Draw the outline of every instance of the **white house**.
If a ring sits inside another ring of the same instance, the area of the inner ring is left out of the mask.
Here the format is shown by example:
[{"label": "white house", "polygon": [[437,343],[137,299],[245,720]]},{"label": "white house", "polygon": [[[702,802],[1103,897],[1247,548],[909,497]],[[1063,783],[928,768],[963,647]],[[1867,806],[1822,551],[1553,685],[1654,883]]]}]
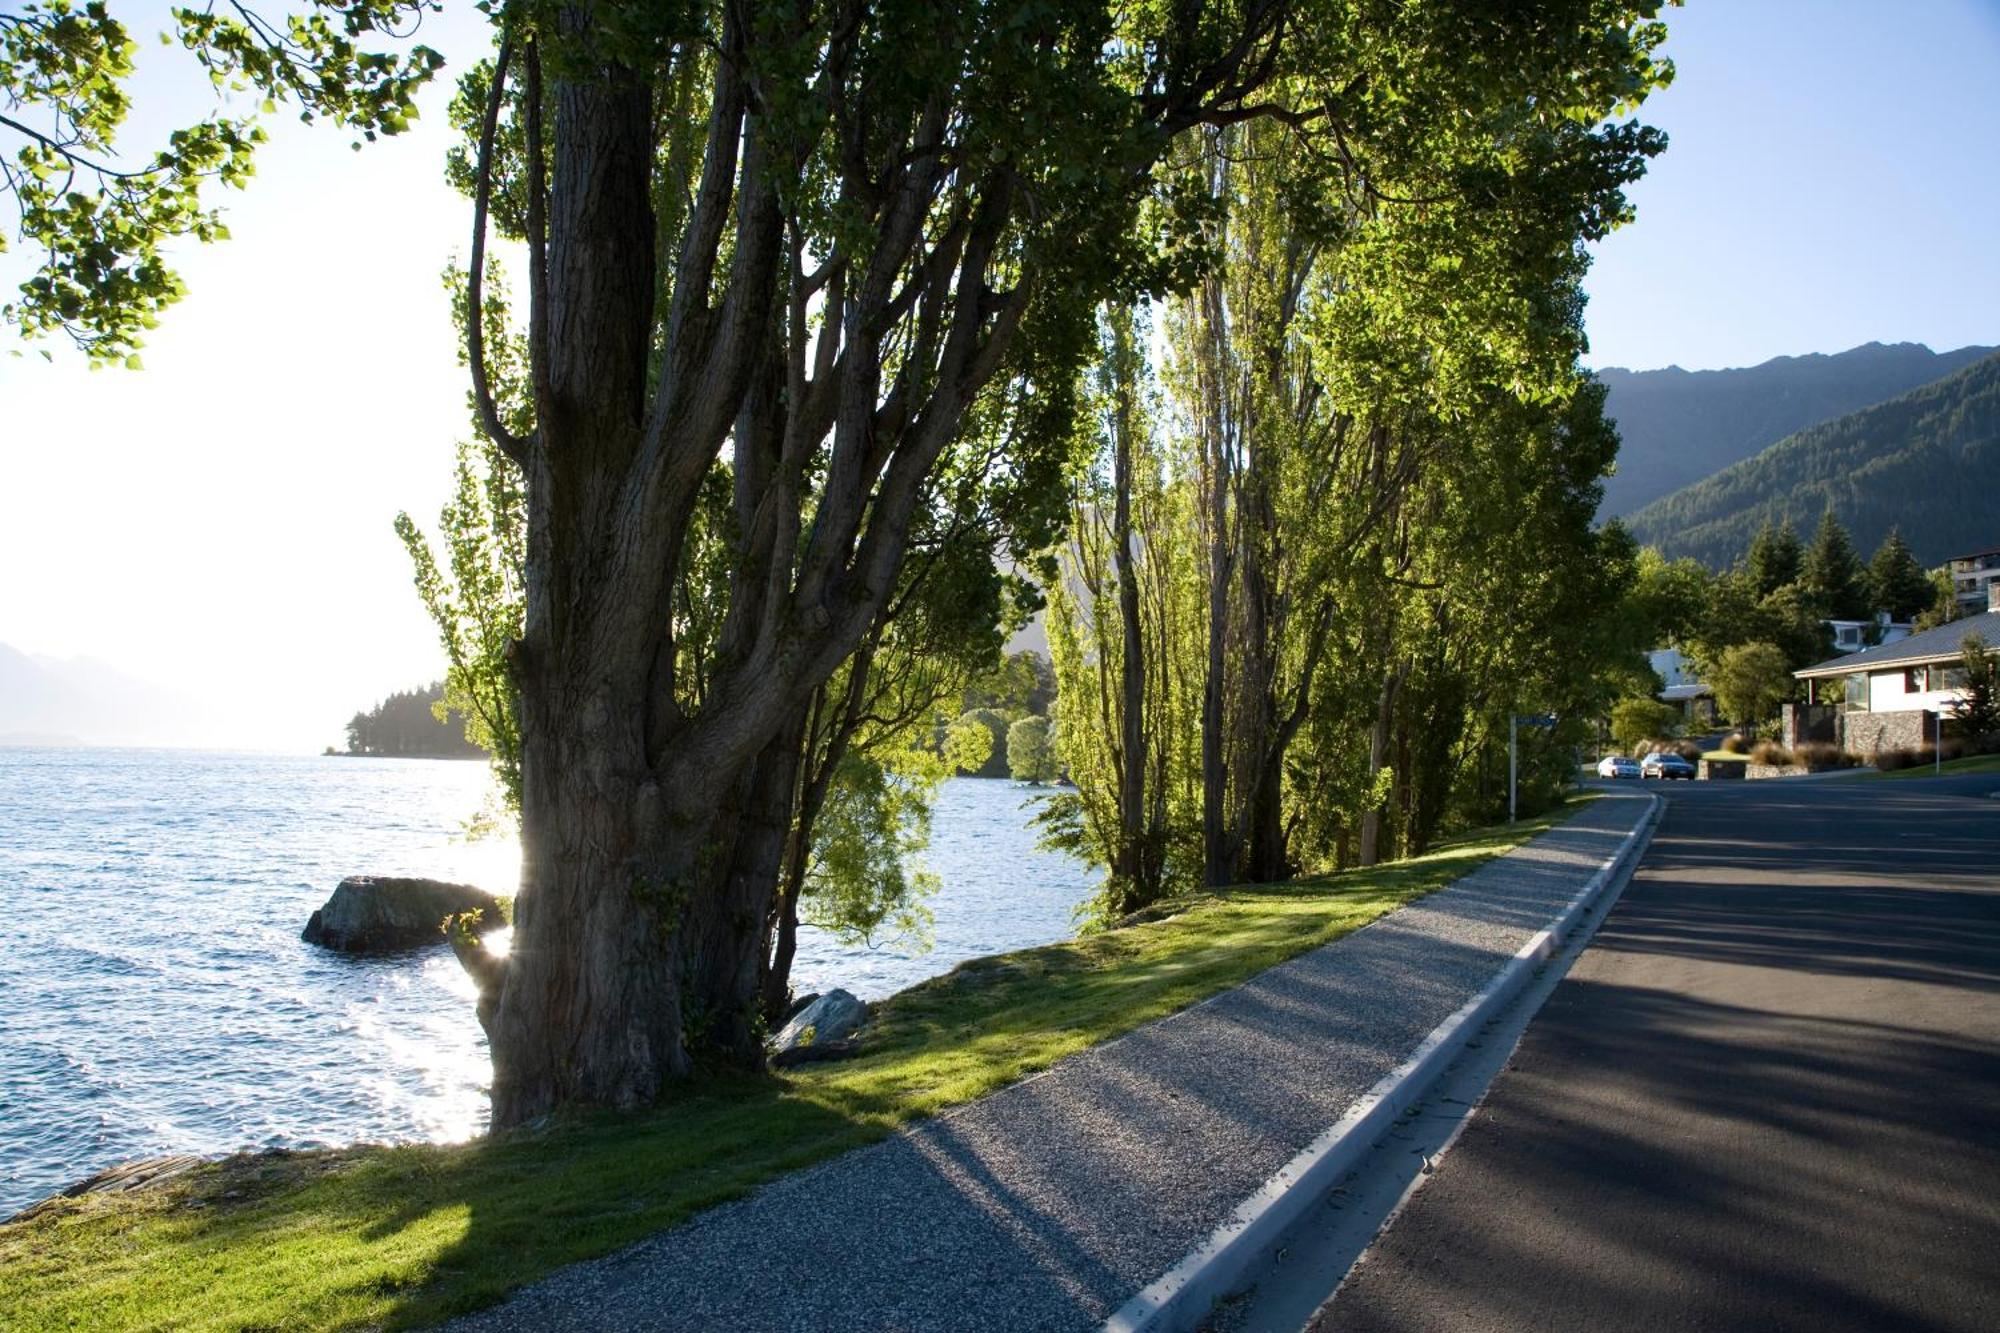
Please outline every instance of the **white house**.
[{"label": "white house", "polygon": [[1809,704],[1816,704],[1826,682],[1844,681],[1843,701],[1839,706],[1836,737],[1845,749],[1864,757],[1884,748],[1914,748],[1933,738],[1932,714],[1949,713],[1963,692],[1962,645],[1967,634],[1977,635],[1988,647],[2000,648],[2000,581],[1989,585],[1989,610],[1899,640],[1841,656],[1794,673],[1809,684]]},{"label": "white house", "polygon": [[1877,613],[1875,620],[1825,620],[1836,649],[1842,652],[1853,652],[1869,646],[1892,643],[1909,637],[1913,630],[1912,624],[1892,621],[1887,612]]},{"label": "white house", "polygon": [[1648,658],[1650,668],[1662,679],[1663,687],[1657,697],[1660,701],[1674,705],[1688,721],[1706,721],[1712,719],[1714,710],[1712,689],[1696,677],[1692,666],[1678,649],[1672,647],[1649,651]]}]

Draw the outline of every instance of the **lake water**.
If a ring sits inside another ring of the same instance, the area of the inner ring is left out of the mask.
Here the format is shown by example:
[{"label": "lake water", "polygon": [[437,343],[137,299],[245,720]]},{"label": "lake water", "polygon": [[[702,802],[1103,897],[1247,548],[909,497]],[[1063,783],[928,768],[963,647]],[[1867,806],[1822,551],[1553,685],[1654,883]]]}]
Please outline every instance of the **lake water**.
[{"label": "lake water", "polygon": [[[107,1165],[149,1154],[396,1140],[456,1141],[484,1127],[489,1066],[468,980],[445,950],[391,959],[344,958],[299,941],[304,922],[343,876],[360,873],[426,875],[511,891],[518,849],[509,841],[465,842],[456,834],[487,788],[484,764],[129,750],[0,749],[0,1217]],[[1063,939],[1093,882],[1081,864],[1035,849],[1023,787],[963,778],[945,784],[934,818],[929,867],[940,876],[932,949],[848,947],[808,929],[793,972],[800,992],[840,985],[867,999],[886,995],[971,957]]]}]

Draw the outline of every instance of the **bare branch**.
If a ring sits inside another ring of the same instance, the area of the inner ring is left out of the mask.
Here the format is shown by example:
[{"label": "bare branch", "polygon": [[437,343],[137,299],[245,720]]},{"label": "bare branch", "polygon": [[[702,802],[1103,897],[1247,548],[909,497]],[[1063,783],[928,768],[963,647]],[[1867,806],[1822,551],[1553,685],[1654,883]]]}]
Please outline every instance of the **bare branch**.
[{"label": "bare branch", "polygon": [[482,125],[477,164],[473,235],[466,291],[467,313],[466,327],[467,355],[473,384],[476,413],[482,430],[516,465],[528,466],[530,442],[510,432],[501,419],[492,394],[485,359],[483,297],[484,252],[492,183],[493,151],[512,50],[512,37],[503,37],[497,54],[491,88]]}]

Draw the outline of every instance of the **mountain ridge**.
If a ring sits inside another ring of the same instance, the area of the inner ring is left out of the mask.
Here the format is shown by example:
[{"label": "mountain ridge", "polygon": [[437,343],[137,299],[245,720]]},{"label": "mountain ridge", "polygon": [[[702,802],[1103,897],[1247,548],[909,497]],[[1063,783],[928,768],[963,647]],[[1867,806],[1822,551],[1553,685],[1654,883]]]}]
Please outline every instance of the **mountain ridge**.
[{"label": "mountain ridge", "polygon": [[1690,555],[1716,568],[1740,556],[1762,522],[1789,520],[1804,535],[1830,507],[1864,556],[1897,526],[1926,567],[2000,540],[2000,352],[1994,352],[1945,377],[1870,406],[1795,432],[1758,453],[1646,505],[1624,520],[1635,538],[1672,556]]},{"label": "mountain ridge", "polygon": [[1974,345],[1937,353],[1922,343],[1870,343],[1841,352],[1776,356],[1754,366],[1692,371],[1676,366],[1640,371],[1608,366],[1593,372],[1607,390],[1606,413],[1616,421],[1623,441],[1617,471],[1606,481],[1601,516],[1626,516],[1749,457],[1799,431],[1885,401],[1954,374],[1992,354],[1996,348]]}]

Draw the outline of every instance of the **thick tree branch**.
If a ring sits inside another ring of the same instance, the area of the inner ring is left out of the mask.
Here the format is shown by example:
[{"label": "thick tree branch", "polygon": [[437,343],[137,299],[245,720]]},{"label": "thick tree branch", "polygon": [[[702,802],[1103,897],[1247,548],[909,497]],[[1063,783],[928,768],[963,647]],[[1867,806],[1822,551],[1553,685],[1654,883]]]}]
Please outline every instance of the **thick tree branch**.
[{"label": "thick tree branch", "polygon": [[466,351],[472,379],[475,411],[482,430],[513,462],[525,468],[529,462],[530,442],[508,430],[501,418],[491,390],[485,356],[484,336],[483,277],[486,234],[491,195],[494,145],[512,50],[512,37],[503,37],[496,58],[491,88],[482,123],[477,163],[473,234],[466,292]]}]

